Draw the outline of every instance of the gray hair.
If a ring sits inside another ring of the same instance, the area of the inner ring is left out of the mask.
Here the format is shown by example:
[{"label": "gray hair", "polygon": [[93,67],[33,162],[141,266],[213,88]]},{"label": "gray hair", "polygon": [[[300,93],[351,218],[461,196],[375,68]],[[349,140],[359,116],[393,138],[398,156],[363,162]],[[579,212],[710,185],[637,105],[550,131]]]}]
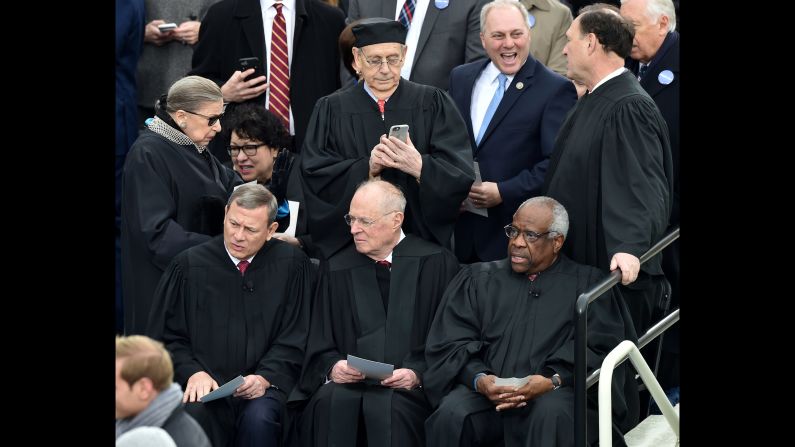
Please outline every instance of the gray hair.
[{"label": "gray hair", "polygon": [[482,7],[480,14],[480,29],[482,34],[484,32],[486,19],[489,12],[493,9],[499,7],[508,7],[512,6],[518,9],[522,15],[524,23],[529,30],[529,19],[528,12],[525,6],[517,0],[493,0]]},{"label": "gray hair", "polygon": [[[671,32],[676,29],[676,17],[675,8],[672,0],[647,0],[646,2],[645,15],[656,24],[663,15],[669,18],[668,31]],[[632,0],[621,0],[622,5]]]},{"label": "gray hair", "polygon": [[248,183],[240,186],[236,188],[229,198],[226,206],[231,206],[232,202],[244,209],[251,210],[265,206],[268,208],[268,225],[272,224],[275,219],[278,205],[275,196],[264,186],[260,184]]},{"label": "gray hair", "polygon": [[196,110],[209,103],[216,103],[223,100],[223,96],[221,90],[216,83],[208,79],[198,76],[187,76],[176,81],[169,89],[166,102],[167,102],[166,109],[169,113],[173,113],[179,110]]},{"label": "gray hair", "polygon": [[397,185],[379,178],[374,178],[363,181],[359,184],[356,189],[357,192],[364,187],[376,187],[383,193],[380,197],[380,205],[384,211],[396,211],[405,212],[406,202],[405,196]]},{"label": "gray hair", "polygon": [[[569,227],[569,218],[565,207],[556,200],[550,197],[544,196],[537,196],[526,200],[518,207],[517,212],[526,206],[545,206],[552,210],[552,222],[546,231],[554,232],[566,237]],[[551,234],[546,237],[550,238],[555,237]]]}]

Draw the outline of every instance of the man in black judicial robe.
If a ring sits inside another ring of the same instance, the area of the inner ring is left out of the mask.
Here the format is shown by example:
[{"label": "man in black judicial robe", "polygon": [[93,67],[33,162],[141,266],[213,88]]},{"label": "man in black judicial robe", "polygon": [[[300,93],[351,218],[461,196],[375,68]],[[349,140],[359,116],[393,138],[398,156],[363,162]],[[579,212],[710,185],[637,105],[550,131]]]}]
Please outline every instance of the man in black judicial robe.
[{"label": "man in black judicial robe", "polygon": [[[425,369],[424,351],[426,336],[444,290],[459,268],[456,258],[450,251],[413,235],[404,235],[401,229],[405,199],[397,188],[383,180],[370,180],[358,189],[353,198],[346,218],[355,243],[332,257],[322,266],[312,316],[306,359],[297,395],[292,401],[309,400],[301,417],[300,444],[304,446],[353,446],[360,445],[379,446],[424,446],[424,422],[431,410],[421,386]],[[381,381],[365,378],[345,361],[348,354],[395,365],[392,377]]]},{"label": "man in black judicial robe", "polygon": [[624,68],[624,60],[631,50],[634,32],[633,25],[612,11],[602,9],[585,12],[576,18],[567,32],[569,41],[564,50],[568,58],[568,77],[583,83],[589,89],[569,113],[559,132],[545,182],[545,194],[558,200],[570,213],[572,225],[564,253],[575,261],[608,270],[621,269],[623,286],[618,288],[629,308],[639,337],[648,329],[653,310],[664,283],[659,254],[640,266],[638,258],[664,235],[670,216],[673,185],[673,168],[667,126],[658,108],[633,75]]},{"label": "man in black judicial robe", "polygon": [[[261,184],[247,184],[238,188],[229,199],[224,220],[224,234],[183,252],[174,259],[161,279],[155,294],[155,306],[150,314],[149,331],[152,337],[163,341],[173,358],[175,378],[185,389],[183,402],[190,401],[185,408],[202,426],[216,447],[231,445],[279,445],[285,400],[299,376],[308,329],[310,291],[310,261],[301,250],[272,237],[277,225],[274,221],[277,206],[274,196]],[[244,376],[245,381],[232,396],[204,403],[196,400],[239,375]]]},{"label": "man in black judicial robe", "polygon": [[[505,446],[574,446],[574,332],[573,315],[577,297],[605,276],[605,272],[572,261],[560,252],[568,229],[568,217],[565,209],[553,199],[540,195],[522,203],[505,230],[509,238],[507,259],[464,266],[447,288],[427,339],[425,389],[432,404],[439,406],[426,422],[427,445],[436,447],[490,445],[503,441]],[[605,355],[626,337],[626,330],[632,326],[628,311],[620,298],[609,291],[588,306],[588,371],[598,368]],[[623,364],[613,377],[613,423],[623,424],[627,415],[622,391],[625,375]],[[530,382],[519,388],[495,385],[495,378],[528,377]],[[597,426],[595,418],[588,427],[595,432]],[[590,417],[596,417],[594,400]]]},{"label": "man in black judicial robe", "polygon": [[[405,43],[406,29],[397,21],[373,17],[351,28],[357,41],[352,49],[355,63],[364,78],[364,82],[320,99],[314,109],[302,151],[302,173],[308,218],[308,230],[325,257],[329,257],[351,242],[342,217],[357,185],[369,177],[379,176],[401,188],[407,200],[404,228],[405,232],[448,247],[461,204],[474,180],[472,153],[464,121],[448,94],[437,88],[414,83],[399,77],[406,51]],[[409,124],[409,137],[405,143],[393,137],[386,137],[393,125]]]}]

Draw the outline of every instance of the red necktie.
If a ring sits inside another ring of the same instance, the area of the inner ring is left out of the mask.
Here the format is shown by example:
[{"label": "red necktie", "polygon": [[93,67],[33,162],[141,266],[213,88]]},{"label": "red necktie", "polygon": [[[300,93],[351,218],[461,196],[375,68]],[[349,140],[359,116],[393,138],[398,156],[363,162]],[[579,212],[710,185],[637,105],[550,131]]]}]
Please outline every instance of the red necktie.
[{"label": "red necktie", "polygon": [[243,260],[238,263],[237,267],[240,271],[242,276],[244,274],[250,263],[250,262],[246,260]]},{"label": "red necktie", "polygon": [[288,130],[289,128],[289,117],[290,93],[289,74],[288,53],[285,18],[282,12],[283,4],[278,2],[273,5],[276,9],[276,15],[273,22],[271,40],[271,49],[269,110],[282,120]]},{"label": "red necktie", "polygon": [[384,118],[385,104],[385,100],[381,99],[380,99],[378,100],[377,101],[378,107],[382,117],[383,120]]},{"label": "red necktie", "polygon": [[386,260],[379,260],[381,261],[377,261],[376,264],[387,267],[387,268],[391,268],[391,262],[390,262]]}]

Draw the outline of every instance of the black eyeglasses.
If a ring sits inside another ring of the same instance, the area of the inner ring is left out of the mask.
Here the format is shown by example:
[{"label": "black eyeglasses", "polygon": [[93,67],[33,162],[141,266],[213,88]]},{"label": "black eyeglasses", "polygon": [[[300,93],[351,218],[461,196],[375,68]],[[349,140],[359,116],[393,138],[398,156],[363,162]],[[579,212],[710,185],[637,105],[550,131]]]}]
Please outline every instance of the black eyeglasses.
[{"label": "black eyeglasses", "polygon": [[184,110],[185,112],[205,118],[208,120],[208,126],[211,127],[215,125],[224,115],[223,111],[221,114],[212,116],[208,116],[198,113],[186,110]]},{"label": "black eyeglasses", "polygon": [[356,217],[346,213],[343,217],[347,225],[351,226],[357,221],[364,227],[369,227],[373,225],[376,221],[388,215],[400,211],[394,210],[396,211],[391,211],[382,215],[377,218],[373,219],[360,217]]},{"label": "black eyeglasses", "polygon": [[264,143],[257,144],[249,144],[238,146],[229,145],[227,148],[227,151],[231,157],[237,157],[241,150],[248,156],[252,156],[256,155],[258,147],[265,146],[267,145]]},{"label": "black eyeglasses", "polygon": [[536,241],[540,238],[550,233],[557,233],[554,231],[548,231],[541,233],[537,233],[533,231],[521,231],[517,228],[510,224],[504,227],[505,233],[508,238],[513,239],[521,233],[524,237],[526,242],[531,243]]}]

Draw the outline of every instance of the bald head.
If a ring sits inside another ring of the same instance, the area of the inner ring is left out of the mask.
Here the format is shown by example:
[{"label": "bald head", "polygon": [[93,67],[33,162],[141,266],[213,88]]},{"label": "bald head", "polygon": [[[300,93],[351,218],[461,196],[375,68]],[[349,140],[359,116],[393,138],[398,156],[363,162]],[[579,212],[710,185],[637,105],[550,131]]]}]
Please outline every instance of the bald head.
[{"label": "bald head", "polygon": [[394,185],[380,179],[374,179],[361,183],[352,198],[347,219],[351,228],[351,232],[357,251],[376,260],[382,260],[392,251],[399,241],[406,203],[406,199],[400,190]]}]

